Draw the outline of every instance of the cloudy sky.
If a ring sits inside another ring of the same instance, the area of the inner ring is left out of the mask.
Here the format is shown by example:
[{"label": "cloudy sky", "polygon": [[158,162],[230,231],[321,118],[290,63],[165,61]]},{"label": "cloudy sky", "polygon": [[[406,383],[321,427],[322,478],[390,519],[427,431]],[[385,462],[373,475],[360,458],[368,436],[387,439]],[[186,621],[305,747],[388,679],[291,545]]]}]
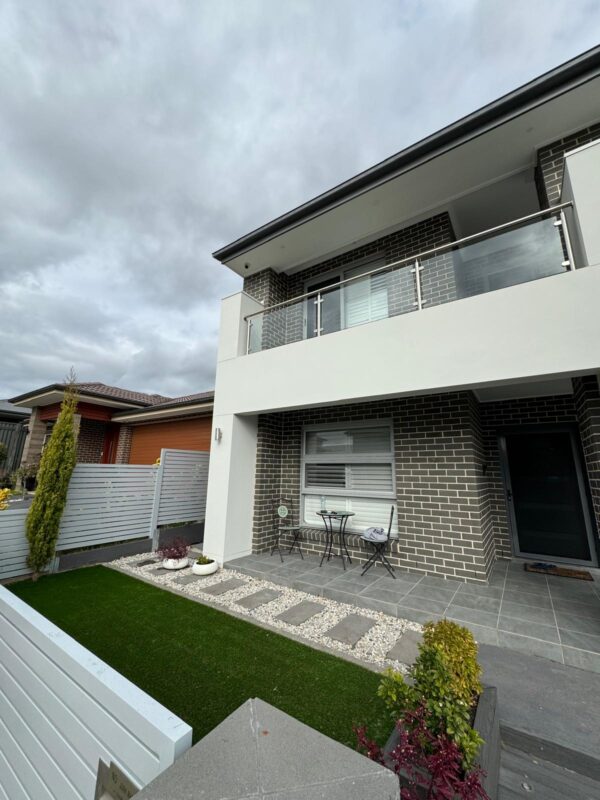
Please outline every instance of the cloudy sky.
[{"label": "cloudy sky", "polygon": [[175,396],[213,387],[220,297],[238,290],[242,281],[210,257],[214,249],[597,43],[593,38],[600,28],[600,0],[285,0],[54,0],[2,0],[0,14],[0,399],[62,379],[72,364],[80,378]]}]

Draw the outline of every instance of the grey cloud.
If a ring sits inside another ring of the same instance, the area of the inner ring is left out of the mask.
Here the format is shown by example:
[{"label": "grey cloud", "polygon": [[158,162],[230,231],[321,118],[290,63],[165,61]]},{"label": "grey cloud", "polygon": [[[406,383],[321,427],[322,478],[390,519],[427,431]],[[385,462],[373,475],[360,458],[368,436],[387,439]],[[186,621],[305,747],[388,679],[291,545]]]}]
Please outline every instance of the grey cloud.
[{"label": "grey cloud", "polygon": [[5,1],[0,12],[0,398],[61,378],[73,363],[81,379],[112,382],[140,390],[177,394],[210,388],[213,382],[220,297],[240,289],[241,280],[211,259],[212,250],[594,44],[600,18],[599,3],[534,0],[528,3],[461,0],[450,4],[387,0],[366,4],[360,0],[247,0],[116,3],[70,0],[59,3]]}]

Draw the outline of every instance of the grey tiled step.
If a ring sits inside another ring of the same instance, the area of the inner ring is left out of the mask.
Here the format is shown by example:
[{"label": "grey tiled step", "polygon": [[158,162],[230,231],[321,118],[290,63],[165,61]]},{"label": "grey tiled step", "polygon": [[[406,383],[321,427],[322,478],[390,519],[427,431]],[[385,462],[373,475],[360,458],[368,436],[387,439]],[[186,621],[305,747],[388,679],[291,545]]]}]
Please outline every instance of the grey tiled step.
[{"label": "grey tiled step", "polygon": [[179,584],[181,585],[185,585],[201,580],[202,577],[192,573],[192,574],[185,575],[174,579],[173,583]]},{"label": "grey tiled step", "polygon": [[226,593],[245,584],[246,582],[238,578],[233,578],[214,584],[213,585],[202,589],[204,593],[216,596]]},{"label": "grey tiled step", "polygon": [[272,601],[281,595],[281,592],[273,589],[266,588],[238,600],[236,604],[251,610]]},{"label": "grey tiled step", "polygon": [[353,647],[375,624],[375,621],[359,614],[350,614],[324,634],[330,638]]},{"label": "grey tiled step", "polygon": [[298,625],[302,624],[315,615],[322,612],[326,607],[321,604],[306,600],[286,610],[277,617],[280,621],[293,625]]}]

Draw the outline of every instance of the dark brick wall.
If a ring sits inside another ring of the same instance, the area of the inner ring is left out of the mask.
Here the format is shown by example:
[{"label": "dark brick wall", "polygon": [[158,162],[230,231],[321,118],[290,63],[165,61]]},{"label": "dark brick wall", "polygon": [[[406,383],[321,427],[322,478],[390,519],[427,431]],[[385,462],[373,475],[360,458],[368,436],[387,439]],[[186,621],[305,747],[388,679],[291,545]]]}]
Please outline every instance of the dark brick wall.
[{"label": "dark brick wall", "polygon": [[[468,392],[436,396],[394,400],[260,416],[257,464],[253,547],[255,551],[267,549],[271,542],[274,528],[273,501],[280,495],[292,497],[298,511],[300,501],[301,436],[304,424],[393,419],[398,505],[398,541],[393,543],[391,561],[408,570],[432,573],[469,580],[484,580],[494,555],[491,525],[482,470],[483,441],[479,426],[477,404]],[[308,548],[319,552],[323,545],[322,531],[306,529],[303,537]],[[350,536],[349,543],[355,556],[364,559],[367,553],[360,550],[358,536]]]},{"label": "dark brick wall", "polygon": [[[385,265],[454,240],[454,234],[449,216],[446,212],[378,239],[366,245],[348,251],[292,275],[277,274],[270,268],[244,279],[244,291],[268,306],[305,294],[307,282],[318,282],[319,277],[351,265],[380,258]],[[254,325],[262,325],[261,348],[265,349],[300,340],[304,337],[304,302],[274,310],[254,321]],[[428,306],[457,299],[453,253],[446,253],[427,259],[421,273],[423,298]],[[415,280],[409,265],[405,268],[391,271],[379,279],[387,287],[388,315],[393,316],[415,310],[416,299]]]},{"label": "dark brick wall", "polygon": [[573,379],[574,393],[574,402],[579,424],[583,452],[586,465],[590,494],[594,511],[597,531],[600,531],[600,394],[597,376],[592,375]]},{"label": "dark brick wall", "polygon": [[489,507],[493,528],[493,535],[498,556],[511,557],[512,549],[498,442],[498,436],[503,430],[524,425],[558,423],[571,423],[577,421],[573,396],[569,395],[520,399],[480,404],[480,410],[487,465],[486,475]]},{"label": "dark brick wall", "polygon": [[569,151],[600,138],[600,122],[576,133],[571,134],[544,147],[539,150],[536,174],[536,180],[541,208],[559,204],[562,185],[564,166],[564,154]]},{"label": "dark brick wall", "polygon": [[82,418],[80,424],[77,445],[77,461],[81,463],[99,463],[101,459],[106,433],[106,423]]}]

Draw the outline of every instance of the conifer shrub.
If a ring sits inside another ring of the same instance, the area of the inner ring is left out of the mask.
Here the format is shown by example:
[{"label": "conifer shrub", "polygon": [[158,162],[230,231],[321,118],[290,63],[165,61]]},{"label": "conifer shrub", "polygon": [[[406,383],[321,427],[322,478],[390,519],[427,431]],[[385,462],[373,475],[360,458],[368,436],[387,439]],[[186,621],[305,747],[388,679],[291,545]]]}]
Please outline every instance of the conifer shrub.
[{"label": "conifer shrub", "polygon": [[60,412],[49,439],[43,450],[37,474],[37,488],[26,521],[26,532],[29,548],[27,563],[32,571],[32,579],[36,580],[54,556],[58,537],[61,517],[65,507],[69,482],[76,463],[76,435],[74,429],[74,416],[76,412],[78,397],[72,374],[64,394]]}]

